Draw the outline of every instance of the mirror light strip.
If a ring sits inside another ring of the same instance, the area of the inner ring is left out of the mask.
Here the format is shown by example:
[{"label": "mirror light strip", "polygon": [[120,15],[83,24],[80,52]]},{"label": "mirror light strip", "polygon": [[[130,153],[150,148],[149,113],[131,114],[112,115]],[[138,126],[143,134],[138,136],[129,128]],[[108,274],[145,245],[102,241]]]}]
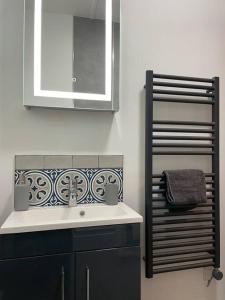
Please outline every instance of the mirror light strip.
[{"label": "mirror light strip", "polygon": [[113,28],[112,11],[112,0],[106,0],[106,34],[105,41],[106,39],[105,47],[106,51],[105,52],[105,94],[80,93],[43,90],[41,88],[41,68],[42,30],[42,0],[35,0],[34,25],[34,96],[43,97],[57,98],[66,99],[71,99],[105,101],[111,101],[112,91],[112,32]]},{"label": "mirror light strip", "polygon": [[106,96],[107,94],[110,98],[111,100],[112,86],[112,33],[113,29],[112,10],[112,1],[114,0],[106,0],[106,35],[105,40],[106,42],[105,47],[106,51],[105,58],[105,88]]},{"label": "mirror light strip", "polygon": [[42,0],[35,0],[34,22],[34,95],[36,96],[41,89],[41,50],[42,46],[41,44],[42,40],[41,36],[42,28]]}]

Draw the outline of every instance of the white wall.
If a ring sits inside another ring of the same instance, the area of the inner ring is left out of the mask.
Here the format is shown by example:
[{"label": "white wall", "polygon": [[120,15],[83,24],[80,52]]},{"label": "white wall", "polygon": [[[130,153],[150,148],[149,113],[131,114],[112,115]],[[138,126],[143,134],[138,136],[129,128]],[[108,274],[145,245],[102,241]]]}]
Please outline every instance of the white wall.
[{"label": "white wall", "polygon": [[[15,153],[115,153],[123,152],[125,156],[125,168],[124,185],[126,202],[143,213],[144,197],[144,94],[143,89],[146,69],[153,69],[158,72],[191,75],[204,77],[218,75],[221,79],[221,226],[221,250],[222,268],[225,273],[225,229],[224,195],[225,191],[223,181],[225,174],[223,167],[225,163],[224,121],[223,114],[225,107],[223,100],[225,96],[225,2],[221,0],[170,0],[166,1],[152,0],[122,0],[122,66],[121,111],[114,117],[109,113],[97,113],[71,112],[48,110],[25,110],[22,105],[22,0],[0,0],[0,11],[4,7],[3,16],[0,20],[0,31],[4,27],[4,67],[0,72],[4,71],[3,96],[0,100],[0,183],[1,187],[0,210],[3,218],[8,203],[12,203],[12,182],[13,158]],[[223,300],[225,293],[225,282],[214,283],[206,289],[202,270],[192,270],[183,272],[164,274],[156,277],[152,280],[142,279],[142,300]],[[193,110],[193,116],[198,114]]]},{"label": "white wall", "polygon": [[[221,213],[221,250],[222,268],[225,272],[225,229],[224,218],[225,214],[224,210],[225,192],[223,183],[225,172],[223,167],[225,155],[224,146],[224,121],[223,114],[225,107],[224,103],[225,87],[225,2],[221,0],[171,0],[165,1],[151,0],[132,1],[123,1],[122,8],[122,104],[120,113],[122,130],[123,150],[125,157],[125,174],[124,181],[125,197],[133,207],[143,211],[144,199],[144,109],[143,105],[144,95],[142,89],[145,79],[145,70],[149,68],[159,73],[182,74],[206,77],[216,75],[220,76],[221,80]],[[213,282],[210,288],[205,288],[206,284],[203,280],[203,270],[191,270],[186,272],[170,273],[158,276],[152,280],[142,279],[142,286],[143,299],[166,300],[178,299],[187,300],[205,300],[224,299],[225,291],[225,281],[218,283]],[[193,110],[193,120],[197,114]],[[180,117],[185,118],[186,111]]]}]

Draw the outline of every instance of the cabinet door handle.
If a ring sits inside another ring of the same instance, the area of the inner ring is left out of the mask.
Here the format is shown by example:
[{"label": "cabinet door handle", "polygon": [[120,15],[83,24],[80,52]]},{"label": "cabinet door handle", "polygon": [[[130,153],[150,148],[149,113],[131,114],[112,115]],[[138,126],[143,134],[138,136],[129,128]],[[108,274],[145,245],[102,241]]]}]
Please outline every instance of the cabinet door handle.
[{"label": "cabinet door handle", "polygon": [[65,277],[64,266],[62,266],[61,275],[61,300],[64,300],[65,298]]},{"label": "cabinet door handle", "polygon": [[87,297],[86,300],[90,300],[90,270],[88,266],[86,266],[86,293]]}]

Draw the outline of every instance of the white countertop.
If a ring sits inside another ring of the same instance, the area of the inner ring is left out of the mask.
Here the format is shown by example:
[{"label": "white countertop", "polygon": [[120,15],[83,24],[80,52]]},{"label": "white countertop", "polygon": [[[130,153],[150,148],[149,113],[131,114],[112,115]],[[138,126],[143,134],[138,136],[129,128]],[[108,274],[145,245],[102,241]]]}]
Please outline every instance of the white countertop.
[{"label": "white countertop", "polygon": [[0,234],[4,234],[28,232],[73,228],[97,226],[112,225],[118,224],[139,223],[143,222],[143,217],[124,203],[120,203],[115,206],[111,206],[103,204],[93,204],[79,205],[75,207],[69,207],[65,206],[55,207],[32,208],[27,211],[17,212],[19,211],[13,211],[8,217],[0,228]]}]

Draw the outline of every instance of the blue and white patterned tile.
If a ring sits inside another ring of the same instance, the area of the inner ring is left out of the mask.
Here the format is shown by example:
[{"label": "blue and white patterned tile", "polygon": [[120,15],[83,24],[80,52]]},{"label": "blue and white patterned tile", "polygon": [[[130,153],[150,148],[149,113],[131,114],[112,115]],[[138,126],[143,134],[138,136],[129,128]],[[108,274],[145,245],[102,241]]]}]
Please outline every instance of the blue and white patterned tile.
[{"label": "blue and white patterned tile", "polygon": [[33,206],[45,206],[53,196],[53,182],[49,175],[39,170],[27,170],[29,171],[25,171],[19,172],[16,176],[16,183],[18,183],[19,179],[19,174],[23,173],[26,177],[27,181],[28,182],[30,186],[29,197],[30,205]]},{"label": "blue and white patterned tile", "polygon": [[69,183],[71,179],[76,179],[78,183],[78,204],[95,203],[99,203],[104,202],[104,185],[107,183],[114,183],[118,185],[118,195],[119,201],[123,201],[123,168],[111,169],[93,169],[88,168],[84,169],[65,169],[37,170],[15,170],[15,183],[18,184],[20,175],[24,173],[30,185],[30,193],[29,197],[31,206],[49,206],[64,205],[68,204],[69,194]]},{"label": "blue and white patterned tile", "polygon": [[118,192],[119,198],[121,201],[122,185],[122,178],[121,174],[119,174],[118,170],[108,169],[99,169],[92,177],[90,182],[91,192],[92,197],[98,202],[103,202],[104,200],[105,190],[105,186],[108,182],[109,183],[117,184],[118,188]]},{"label": "blue and white patterned tile", "polygon": [[69,191],[68,186],[69,188],[69,183],[72,179],[77,181],[77,204],[82,203],[82,202],[86,197],[89,190],[88,178],[87,177],[85,173],[79,170],[73,169],[69,169],[62,172],[61,173],[57,178],[54,185],[56,197],[61,200],[64,204],[68,203],[69,195]]}]

